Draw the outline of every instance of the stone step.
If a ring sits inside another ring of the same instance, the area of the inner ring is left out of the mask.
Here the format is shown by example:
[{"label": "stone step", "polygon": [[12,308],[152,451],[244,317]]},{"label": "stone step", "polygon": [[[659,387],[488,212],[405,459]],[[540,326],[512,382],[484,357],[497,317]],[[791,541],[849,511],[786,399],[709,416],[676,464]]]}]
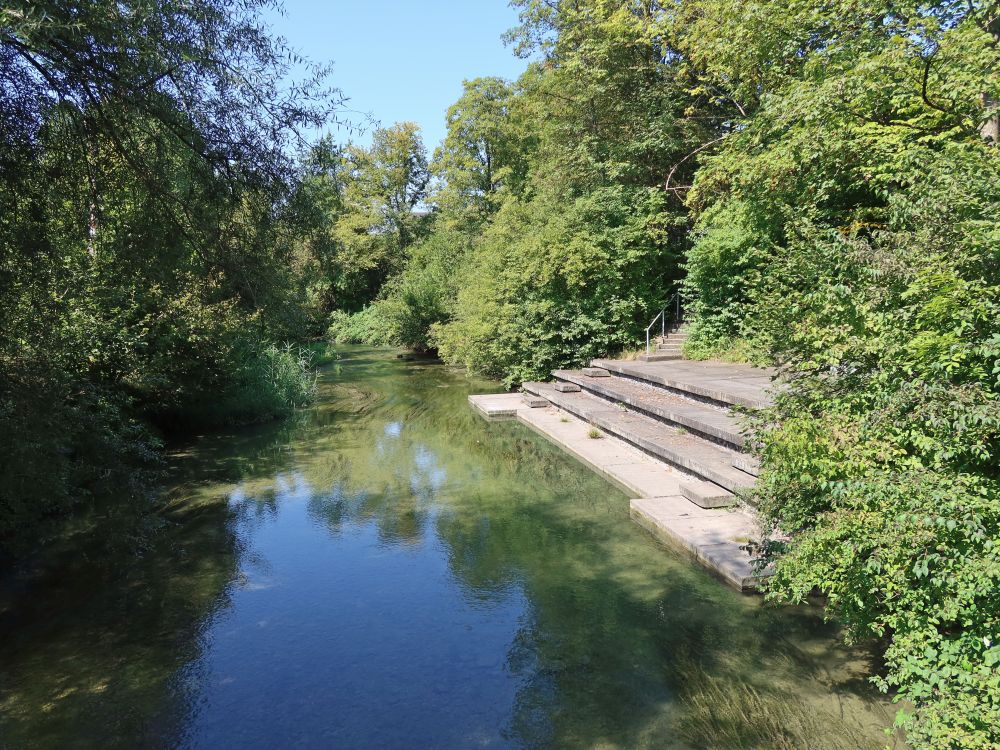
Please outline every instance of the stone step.
[{"label": "stone step", "polygon": [[656,353],[645,354],[641,354],[636,357],[637,361],[648,362],[653,362],[674,360],[683,359],[683,355],[679,353],[675,353],[655,352]]},{"label": "stone step", "polygon": [[673,353],[682,354],[682,347],[677,345],[669,344],[658,344],[656,348],[658,352],[669,353]]},{"label": "stone step", "polygon": [[589,378],[605,378],[610,377],[610,372],[606,369],[591,366],[593,367],[586,367],[582,368],[582,373]]},{"label": "stone step", "polygon": [[521,385],[524,390],[546,398],[556,406],[581,418],[668,463],[686,470],[700,478],[717,484],[733,492],[749,488],[754,484],[753,477],[733,467],[731,463],[737,452],[698,437],[685,430],[672,427],[645,415],[612,406],[602,398],[588,393],[561,393],[551,384],[528,382]]},{"label": "stone step", "polygon": [[741,455],[733,459],[732,465],[736,468],[755,477],[759,476],[760,470],[760,464],[758,460],[751,456]]},{"label": "stone step", "polygon": [[681,481],[679,485],[680,493],[696,505],[702,508],[709,509],[729,507],[737,503],[737,497],[733,493],[713,483],[700,481]]},{"label": "stone step", "polygon": [[543,397],[534,395],[529,393],[522,393],[522,401],[530,408],[542,408],[550,405],[548,400]]},{"label": "stone step", "polygon": [[[728,410],[708,405],[642,382],[616,376],[598,381],[586,378],[577,371],[565,370],[556,370],[552,373],[558,382],[553,385],[559,391],[562,384],[574,384],[597,396],[616,403],[622,403],[642,413],[684,428],[712,440],[721,441],[736,449],[742,448],[744,441],[738,417]],[[736,462],[743,462],[750,457],[735,455],[732,460],[734,467],[746,471],[742,466],[736,466]]]},{"label": "stone step", "polygon": [[637,360],[594,359],[591,365],[605,369],[615,374],[636,379],[722,407],[740,406],[756,409],[767,407],[773,402],[768,390],[772,385],[773,370],[726,363],[695,362],[673,358],[669,361],[659,359]]},{"label": "stone step", "polygon": [[554,384],[557,391],[566,393],[571,392],[579,392],[581,389],[581,387],[575,383],[569,382],[559,382]]}]

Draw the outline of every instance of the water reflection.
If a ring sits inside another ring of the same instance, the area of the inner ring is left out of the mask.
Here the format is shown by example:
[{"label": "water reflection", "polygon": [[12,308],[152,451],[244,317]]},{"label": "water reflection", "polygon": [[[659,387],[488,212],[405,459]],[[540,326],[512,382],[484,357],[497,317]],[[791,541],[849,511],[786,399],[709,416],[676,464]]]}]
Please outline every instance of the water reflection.
[{"label": "water reflection", "polygon": [[69,553],[11,579],[0,595],[0,747],[336,747],[827,748],[881,747],[892,712],[862,682],[864,654],[843,650],[813,610],[776,610],[726,589],[693,566],[661,549],[628,520],[626,497],[518,425],[487,425],[465,406],[468,391],[486,388],[442,367],[402,362],[383,352],[352,350],[324,376],[320,403],[293,423],[203,439],[177,461],[175,483],[150,544],[92,565],[93,552],[80,540],[66,544]]}]

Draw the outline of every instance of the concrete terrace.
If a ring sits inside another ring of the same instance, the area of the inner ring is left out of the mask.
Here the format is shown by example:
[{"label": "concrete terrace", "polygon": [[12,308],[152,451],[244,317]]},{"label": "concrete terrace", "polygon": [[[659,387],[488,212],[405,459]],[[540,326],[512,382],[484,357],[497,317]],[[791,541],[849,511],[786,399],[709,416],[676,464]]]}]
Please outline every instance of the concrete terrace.
[{"label": "concrete terrace", "polygon": [[[742,452],[744,440],[740,416],[732,408],[759,408],[770,405],[773,371],[719,362],[700,362],[658,359],[653,361],[595,360],[589,369],[553,371],[553,383],[524,383],[523,393],[469,396],[470,404],[488,420],[517,420],[552,441],[632,496],[629,515],[657,538],[684,552],[740,590],[753,590],[759,581],[746,543],[760,537],[753,509],[740,501],[740,495],[753,486],[757,471],[756,461]],[[591,437],[594,428],[600,430],[602,440]]]}]

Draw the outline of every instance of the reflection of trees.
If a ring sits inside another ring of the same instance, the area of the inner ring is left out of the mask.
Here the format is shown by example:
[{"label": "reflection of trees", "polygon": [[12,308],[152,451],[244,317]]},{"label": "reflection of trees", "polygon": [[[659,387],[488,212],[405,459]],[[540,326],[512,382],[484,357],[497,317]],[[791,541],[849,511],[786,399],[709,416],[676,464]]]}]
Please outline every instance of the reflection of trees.
[{"label": "reflection of trees", "polygon": [[238,546],[225,501],[212,504],[175,507],[167,517],[167,525],[144,542],[141,552],[119,548],[111,559],[102,544],[81,545],[73,550],[72,560],[45,567],[41,573],[16,580],[0,594],[0,732],[2,747],[63,748],[96,746],[129,748],[145,744],[159,745],[157,738],[173,736],[180,728],[186,701],[184,685],[174,679],[180,668],[197,659],[201,646],[199,635],[205,623],[228,604],[227,587],[237,569]]},{"label": "reflection of trees", "polygon": [[[853,656],[838,646],[832,628],[823,625],[817,611],[766,608],[726,589],[686,561],[675,558],[634,530],[623,511],[624,498],[515,425],[492,432],[488,446],[497,455],[483,464],[502,467],[479,481],[476,492],[453,504],[437,520],[437,535],[446,543],[454,575],[477,596],[496,594],[517,581],[531,605],[508,653],[507,669],[522,680],[506,734],[522,747],[809,747],[833,750],[883,746],[878,730],[892,719],[868,713],[874,692],[848,683],[855,671],[843,667]],[[716,709],[717,713],[703,713],[708,700]]]},{"label": "reflection of trees", "polygon": [[[774,718],[792,727],[800,747],[839,748],[827,735],[833,730],[863,748],[846,721],[832,719],[823,698],[841,691],[845,713],[858,712],[849,670],[836,663],[849,658],[811,611],[767,609],[715,583],[686,561],[676,560],[631,526],[624,509],[626,498],[518,425],[490,425],[474,416],[464,400],[470,387],[441,368],[403,364],[379,354],[342,361],[339,374],[321,382],[322,401],[296,421],[207,439],[197,444],[175,472],[176,491],[166,496],[165,526],[139,546],[113,552],[73,541],[67,559],[0,595],[0,736],[13,747],[67,747],[105,737],[108,745],[174,744],[198,698],[201,635],[225,606],[240,568],[267,569],[268,560],[255,558],[252,541],[258,527],[273,522],[285,502],[304,501],[310,519],[334,537],[353,527],[370,526],[386,546],[441,542],[455,582],[473,606],[503,605],[514,594],[529,602],[507,652],[506,668],[520,683],[514,710],[504,730],[508,742],[523,747],[738,747],[744,730],[747,747],[783,747]],[[766,718],[747,728],[746,715]],[[804,710],[819,718],[799,721]]]}]

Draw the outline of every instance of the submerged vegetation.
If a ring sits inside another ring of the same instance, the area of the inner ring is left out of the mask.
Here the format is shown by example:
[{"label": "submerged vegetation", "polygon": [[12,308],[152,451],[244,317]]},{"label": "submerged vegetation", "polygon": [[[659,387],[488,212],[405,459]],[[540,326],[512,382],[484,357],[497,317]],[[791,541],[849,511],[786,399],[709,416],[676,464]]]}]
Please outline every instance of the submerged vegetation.
[{"label": "submerged vegetation", "polygon": [[988,749],[1000,741],[1000,138],[1000,7],[984,0],[892,3],[687,0],[679,3],[515,0],[521,20],[507,40],[530,63],[520,80],[473,79],[447,114],[448,135],[431,156],[412,122],[378,129],[367,148],[323,138],[294,160],[300,126],[317,126],[336,113],[337,92],[324,90],[321,70],[303,87],[278,86],[294,58],[261,27],[258,2],[126,5],[101,1],[70,8],[62,2],[8,3],[0,12],[0,463],[0,546],[29,550],[43,527],[91,495],[111,492],[142,498],[163,437],[189,428],[276,418],[309,401],[314,381],[300,343],[317,338],[408,346],[510,384],[636,346],[646,323],[673,290],[681,288],[693,313],[689,357],[722,356],[781,366],[788,388],[756,424],[763,470],[757,498],[764,523],[788,536],[767,549],[776,570],[770,597],[800,602],[817,589],[850,637],[885,644],[885,668],[877,683],[914,705],[896,719],[914,748]]}]

